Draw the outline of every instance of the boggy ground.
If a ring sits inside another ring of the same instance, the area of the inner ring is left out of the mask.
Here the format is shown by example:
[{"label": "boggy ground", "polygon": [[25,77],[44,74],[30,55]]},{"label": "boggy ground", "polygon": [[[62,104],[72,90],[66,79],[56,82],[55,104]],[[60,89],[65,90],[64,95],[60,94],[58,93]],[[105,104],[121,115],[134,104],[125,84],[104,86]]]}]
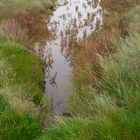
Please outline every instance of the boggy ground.
[{"label": "boggy ground", "polygon": [[140,138],[140,77],[140,22],[140,7],[138,1],[132,0],[108,0],[102,1],[102,5],[104,8],[104,25],[103,29],[99,32],[94,33],[90,39],[86,39],[78,43],[75,43],[75,47],[72,53],[71,59],[73,63],[74,71],[74,77],[73,75],[74,83],[74,90],[72,95],[68,102],[68,106],[73,118],[58,117],[56,119],[59,124],[46,129],[43,136],[39,140],[100,140],[139,140]]},{"label": "boggy ground", "polygon": [[[74,92],[69,100],[68,105],[72,118],[60,117],[56,117],[56,125],[46,128],[43,127],[42,123],[47,114],[49,106],[45,102],[42,94],[42,79],[44,75],[41,69],[42,63],[35,55],[31,54],[31,50],[32,50],[29,37],[31,32],[27,28],[31,24],[26,21],[24,25],[22,19],[18,21],[16,19],[19,13],[13,14],[15,18],[7,24],[12,23],[12,28],[6,28],[1,19],[0,32],[0,90],[0,139],[8,140],[18,139],[61,140],[125,140],[140,140],[140,73],[139,74],[140,67],[140,7],[138,1],[132,0],[107,0],[102,2],[105,16],[103,29],[93,34],[93,36],[78,43],[74,43],[75,47],[71,54],[71,58],[74,69]],[[9,16],[6,15],[4,20],[9,20]],[[0,7],[7,3],[0,3]],[[28,40],[27,46],[24,40]],[[25,12],[30,13],[31,10]]]},{"label": "boggy ground", "polygon": [[36,1],[38,0],[2,0],[0,3],[0,129],[0,140],[18,140],[20,139],[25,140],[34,139],[38,137],[42,134],[43,126],[43,120],[49,116],[48,106],[45,99],[44,94],[44,78],[43,63],[38,56],[33,53],[33,45],[35,41],[45,41],[42,39],[46,38],[47,34],[45,33],[44,16],[45,15],[50,13],[52,8],[55,6],[54,1],[44,0]]}]

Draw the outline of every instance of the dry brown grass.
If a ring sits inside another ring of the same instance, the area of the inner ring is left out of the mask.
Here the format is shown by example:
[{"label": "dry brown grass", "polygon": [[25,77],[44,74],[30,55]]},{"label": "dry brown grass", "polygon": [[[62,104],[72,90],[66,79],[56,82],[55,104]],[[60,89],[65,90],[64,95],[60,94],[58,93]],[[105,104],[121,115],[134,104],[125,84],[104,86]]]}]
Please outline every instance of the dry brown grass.
[{"label": "dry brown grass", "polygon": [[119,1],[112,0],[108,0],[106,1],[102,1],[103,6],[105,7],[107,12],[105,12],[104,21],[104,26],[101,32],[98,32],[94,37],[78,43],[76,45],[78,49],[77,48],[75,52],[74,50],[73,60],[75,76],[74,77],[75,80],[78,85],[82,84],[85,85],[90,85],[94,87],[96,86],[97,82],[98,79],[102,77],[102,69],[103,71],[102,63],[102,59],[112,53],[115,53],[117,50],[114,46],[121,37],[125,38],[129,35],[128,30],[129,32],[129,26],[126,21],[124,17],[125,17],[126,10],[127,12],[133,5],[134,7],[135,3],[133,0],[122,0],[124,1],[118,0]]},{"label": "dry brown grass", "polygon": [[3,20],[0,24],[0,38],[3,38],[13,40],[20,42],[22,42],[26,44],[27,44],[28,41],[27,30],[23,29],[22,28],[14,19],[9,19],[7,20]]},{"label": "dry brown grass", "polygon": [[47,33],[44,19],[43,18],[41,15],[32,15],[25,13],[21,13],[16,16],[16,20],[20,26],[24,29],[26,29],[29,37],[32,42],[41,42],[41,43],[45,42],[48,34]]},{"label": "dry brown grass", "polygon": [[136,2],[136,0],[103,0],[102,2],[103,6],[107,8],[111,11],[114,12],[119,12],[120,14],[127,11],[131,8],[133,7]]},{"label": "dry brown grass", "polygon": [[15,18],[9,19],[3,19],[0,23],[0,38],[3,38],[12,40],[20,42],[24,44],[30,49],[32,49],[35,42],[38,42],[45,43],[47,36],[48,35],[46,30],[45,23],[43,19],[40,15],[32,15],[28,14],[25,12],[26,13],[21,13],[16,16]]},{"label": "dry brown grass", "polygon": [[74,67],[74,80],[78,86],[79,84],[79,83],[83,85],[88,85],[88,84],[94,87],[97,86],[97,80],[101,78],[103,69],[102,62],[103,57],[104,57],[112,53],[115,53],[116,49],[115,47],[114,49],[114,45],[119,37],[119,32],[117,29],[113,29],[109,31],[105,31],[99,34],[94,40],[90,40],[82,41],[77,44],[78,49],[78,53],[77,51],[74,51],[72,59]]},{"label": "dry brown grass", "polygon": [[6,18],[13,17],[21,13],[28,12],[26,13],[35,14],[43,13],[45,12],[49,9],[51,9],[55,7],[54,0],[39,0],[41,1],[35,0],[11,0],[13,1],[9,0],[1,0],[0,3],[0,18]]}]

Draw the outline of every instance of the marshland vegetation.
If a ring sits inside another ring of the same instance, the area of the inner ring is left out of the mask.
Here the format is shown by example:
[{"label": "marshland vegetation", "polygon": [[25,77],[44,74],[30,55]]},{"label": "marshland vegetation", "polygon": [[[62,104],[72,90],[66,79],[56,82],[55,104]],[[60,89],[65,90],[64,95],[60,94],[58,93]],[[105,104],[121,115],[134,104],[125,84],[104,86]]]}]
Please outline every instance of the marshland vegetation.
[{"label": "marshland vegetation", "polygon": [[[37,24],[42,25],[43,23],[44,15],[42,15],[45,11],[50,13],[51,4],[46,5],[44,4],[50,1],[45,0],[35,1],[15,0],[11,1],[9,0],[0,2],[1,11],[4,7],[3,13],[0,11],[0,97],[0,139],[5,140],[33,139],[44,140],[129,140],[140,140],[140,54],[140,6],[138,0],[105,0],[100,2],[103,8],[104,23],[101,29],[94,32],[89,38],[87,37],[77,42],[72,43],[74,47],[69,50],[69,58],[73,67],[73,78],[72,76],[73,89],[70,97],[68,98],[67,105],[69,112],[72,117],[56,116],[50,119],[50,122],[46,121],[50,116],[50,105],[44,96],[44,81],[43,62],[33,52],[33,44],[35,40],[43,42],[46,36],[44,26],[31,26]],[[24,12],[14,8],[19,11],[7,12],[16,5],[20,5],[24,7]],[[37,8],[31,8],[35,6]],[[37,35],[33,34],[37,32]]]},{"label": "marshland vegetation", "polygon": [[[45,0],[39,1],[29,0],[31,1],[19,0],[2,0],[0,3],[0,129],[0,140],[18,140],[20,139],[25,140],[34,139],[41,135],[43,127],[42,123],[44,116],[47,117],[49,113],[48,108],[49,107],[46,103],[44,95],[44,78],[43,63],[38,56],[36,56],[34,52],[33,45],[35,40],[39,40],[46,36],[43,24],[43,14],[41,15],[42,12],[53,11],[51,10],[54,6],[54,1]],[[41,109],[42,107],[45,108],[43,112]]]},{"label": "marshland vegetation", "polygon": [[107,0],[101,2],[104,9],[104,23],[103,28],[99,31],[93,33],[93,37],[81,41],[75,44],[75,48],[72,51],[71,59],[73,66],[73,92],[67,103],[70,113],[74,117],[70,118],[60,117],[57,118],[59,125],[53,126],[48,128],[44,131],[44,135],[39,140],[51,139],[60,140],[76,140],[74,139],[83,140],[110,140],[114,139],[119,140],[138,140],[140,137],[140,103],[139,105],[140,99],[140,76],[139,72],[140,68],[140,61],[139,56],[140,50],[139,46],[140,42],[140,23],[139,25],[140,17],[140,9],[139,5],[137,1],[129,0],[123,1]]}]

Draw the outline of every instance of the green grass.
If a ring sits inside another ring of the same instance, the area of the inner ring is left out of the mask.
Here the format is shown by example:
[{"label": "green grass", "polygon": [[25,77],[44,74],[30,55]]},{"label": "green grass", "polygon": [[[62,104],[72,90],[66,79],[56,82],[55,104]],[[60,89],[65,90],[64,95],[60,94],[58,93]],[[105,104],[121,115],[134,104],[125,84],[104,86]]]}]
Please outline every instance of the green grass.
[{"label": "green grass", "polygon": [[34,55],[26,49],[26,47],[17,42],[4,39],[0,39],[0,95],[0,139],[3,140],[16,140],[23,139],[21,140],[33,139],[41,135],[42,127],[40,122],[42,121],[41,115],[43,115],[39,113],[39,104],[43,104],[44,100],[44,94],[43,96],[44,88],[43,89],[44,78],[43,65],[38,57]]},{"label": "green grass", "polygon": [[0,133],[1,137],[0,135],[1,140],[13,140],[11,139],[17,140],[21,139],[22,140],[33,139],[37,137],[41,132],[41,126],[39,126],[39,125],[36,121],[31,118],[27,116],[26,118],[25,114],[23,117],[10,113],[8,114],[1,115],[0,120],[0,125],[2,129],[1,128]]},{"label": "green grass", "polygon": [[[54,7],[54,1],[46,0],[40,0],[42,1],[34,0],[1,0],[0,3],[0,129],[0,140],[30,140],[35,139],[41,135],[43,127],[44,121],[49,115],[49,104],[46,100],[44,94],[44,76],[44,66],[39,57],[34,54],[30,51],[32,50],[33,38],[36,38],[35,35],[32,39],[32,35],[27,34],[36,32],[35,33],[40,35],[45,29],[40,27],[40,22],[35,22],[42,20],[40,13],[44,13],[49,9]],[[27,27],[25,23],[29,20],[34,22],[38,25],[33,28]],[[44,111],[40,111],[40,107],[44,107]],[[23,17],[20,19],[21,15]],[[34,40],[37,41],[38,39]]]},{"label": "green grass", "polygon": [[67,120],[64,119],[62,123],[58,126],[53,126],[45,131],[44,130],[44,135],[41,137],[37,139],[40,140],[84,140],[113,140],[111,139],[120,140],[138,140],[140,136],[139,135],[140,126],[139,123],[140,119],[139,118],[139,114],[135,115],[129,114],[123,112],[123,114],[118,114],[118,120],[114,120],[108,117],[109,118],[104,117],[104,118],[82,119],[78,118],[67,119]]},{"label": "green grass", "polygon": [[5,40],[0,40],[0,51],[2,52],[1,57],[6,59],[13,70],[12,76],[13,76],[12,82],[10,83],[11,85],[20,84],[21,87],[25,89],[28,95],[29,96],[33,96],[35,101],[38,102],[42,96],[43,89],[44,77],[43,67],[42,69],[43,64],[41,63],[39,58],[38,58],[33,54],[32,54],[22,45],[13,41]]},{"label": "green grass", "polygon": [[[40,0],[42,1],[34,0],[1,0],[0,3],[0,129],[0,140],[30,140],[35,139],[42,134],[43,125],[44,121],[49,115],[49,104],[46,100],[44,94],[44,76],[45,78],[44,71],[44,66],[39,57],[34,54],[31,50],[33,42],[32,36],[29,36],[27,32],[37,32],[37,34],[41,33],[44,29],[40,28],[40,22],[37,22],[38,25],[31,28],[26,26],[26,20],[34,20],[34,22],[41,21],[37,18],[41,18],[40,13],[45,12],[50,8],[54,8],[54,1],[46,0]],[[23,22],[20,18],[19,24],[16,20],[23,15]],[[44,111],[40,111],[40,107],[44,107]],[[39,33],[36,30],[34,31],[34,28],[40,31]],[[24,24],[21,26],[20,22]],[[33,16],[36,14],[38,16]]]},{"label": "green grass", "polygon": [[1,89],[0,90],[1,103],[0,106],[0,128],[1,126],[0,133],[0,139],[3,140],[12,140],[12,139],[16,140],[20,139],[24,140],[36,138],[37,136],[41,134],[42,127],[39,122],[38,117],[38,111],[34,103],[33,103],[27,98],[25,98],[23,94],[22,95],[23,89],[19,89],[15,88],[8,86],[10,87],[8,87]]}]

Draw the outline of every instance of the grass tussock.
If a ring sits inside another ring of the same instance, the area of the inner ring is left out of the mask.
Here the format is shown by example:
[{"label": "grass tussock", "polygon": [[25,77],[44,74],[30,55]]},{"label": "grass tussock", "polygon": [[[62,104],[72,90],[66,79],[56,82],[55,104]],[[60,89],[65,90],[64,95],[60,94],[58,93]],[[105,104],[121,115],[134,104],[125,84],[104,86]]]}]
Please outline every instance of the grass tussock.
[{"label": "grass tussock", "polygon": [[3,20],[0,25],[0,38],[8,39],[13,40],[15,41],[25,43],[23,42],[27,43],[28,39],[27,32],[27,30],[23,30],[21,26],[13,19],[12,20],[8,19],[10,20]]},{"label": "grass tussock", "polygon": [[[35,101],[37,102],[41,99],[39,99],[42,95],[43,88],[43,84],[44,74],[41,68],[43,64],[40,61],[38,57],[33,54],[30,53],[24,46],[19,43],[14,42],[16,41],[0,40],[0,48],[2,52],[1,57],[6,58],[9,64],[12,68],[14,72],[13,71],[12,80],[11,85],[20,84],[23,88],[27,89],[27,94],[31,95],[33,96]],[[30,93],[34,93],[34,95],[32,94],[28,94]]]},{"label": "grass tussock", "polygon": [[43,20],[40,20],[41,17],[37,15],[38,16],[33,15],[25,14],[27,13],[23,13],[16,16],[15,19],[5,19],[1,21],[0,26],[0,38],[7,39],[14,41],[20,42],[21,43],[25,45],[28,49],[33,50],[34,45],[33,47],[34,42],[41,41],[39,42],[43,43],[45,42],[47,37],[46,30]]},{"label": "grass tussock", "polygon": [[[73,63],[74,67],[74,79],[75,85],[79,85],[79,83],[83,85],[87,85],[88,84],[92,86],[96,86],[97,82],[97,80],[101,77],[103,73],[103,69],[102,62],[103,57],[107,56],[116,52],[118,50],[113,46],[117,41],[118,38],[119,40],[119,31],[115,29],[113,29],[109,32],[103,32],[99,35],[96,38],[94,42],[91,40],[83,42],[80,42],[79,46],[78,51],[76,50],[73,55],[72,58]],[[81,61],[82,59],[82,63]]]},{"label": "grass tussock", "polygon": [[39,42],[38,41],[42,43],[45,42],[48,35],[48,34],[45,23],[45,17],[38,15],[32,15],[25,13],[21,13],[17,15],[15,19],[18,24],[19,24],[24,31],[24,29],[27,30],[28,42],[30,42],[30,44],[35,42]]},{"label": "grass tussock", "polygon": [[[44,115],[46,118],[48,114],[47,109],[46,105],[45,107],[43,92],[43,84],[44,74],[40,67],[42,67],[42,64],[38,58],[30,53],[24,46],[17,42],[4,39],[0,39],[0,95],[0,128],[1,126],[0,133],[0,139],[3,140],[19,139],[22,137],[23,140],[30,139],[34,139],[40,135],[41,135],[42,128],[41,121],[42,123],[44,119]],[[40,113],[40,108],[42,105],[46,108],[41,112]]]}]

